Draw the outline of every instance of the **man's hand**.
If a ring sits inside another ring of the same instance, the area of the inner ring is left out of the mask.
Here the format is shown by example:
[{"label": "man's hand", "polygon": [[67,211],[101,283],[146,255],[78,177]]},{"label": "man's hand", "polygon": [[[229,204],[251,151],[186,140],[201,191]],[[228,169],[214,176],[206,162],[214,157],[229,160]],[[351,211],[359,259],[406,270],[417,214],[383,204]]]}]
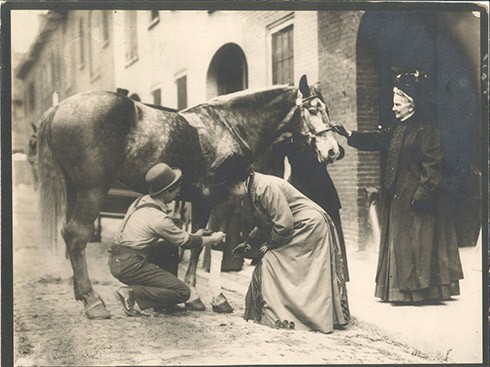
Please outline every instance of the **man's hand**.
[{"label": "man's hand", "polygon": [[242,257],[243,257],[245,251],[247,251],[251,250],[251,245],[247,242],[246,241],[237,245],[232,251],[233,256],[237,258]]},{"label": "man's hand", "polygon": [[211,246],[219,244],[225,240],[225,238],[226,234],[220,231],[216,232],[215,232],[208,235],[205,235],[201,238],[203,239],[202,243],[202,247],[209,246]]},{"label": "man's hand", "polygon": [[213,233],[210,229],[204,228],[200,228],[202,229],[197,230],[194,234],[198,236],[209,236]]}]

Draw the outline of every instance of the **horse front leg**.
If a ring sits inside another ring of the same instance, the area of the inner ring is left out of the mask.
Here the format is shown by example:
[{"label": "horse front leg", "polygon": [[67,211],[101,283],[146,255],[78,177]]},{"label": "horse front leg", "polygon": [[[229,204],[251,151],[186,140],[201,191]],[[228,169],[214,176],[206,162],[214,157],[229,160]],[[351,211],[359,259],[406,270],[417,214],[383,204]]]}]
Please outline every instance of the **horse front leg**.
[{"label": "horse front leg", "polygon": [[185,276],[184,281],[189,287],[191,291],[191,294],[189,299],[185,304],[187,308],[192,310],[201,311],[205,310],[205,306],[196,290],[196,275],[198,262],[200,253],[202,252],[202,248],[197,249],[192,249],[187,269]]},{"label": "horse front leg", "polygon": [[[211,249],[210,270],[209,284],[208,285],[213,297],[211,303],[213,311],[219,313],[230,313],[234,310],[223,293],[221,281],[221,272],[224,248],[221,250],[217,250]],[[229,222],[229,219],[232,213],[236,208],[236,202],[224,202],[212,210],[208,223],[208,228],[214,231],[223,230]]]}]

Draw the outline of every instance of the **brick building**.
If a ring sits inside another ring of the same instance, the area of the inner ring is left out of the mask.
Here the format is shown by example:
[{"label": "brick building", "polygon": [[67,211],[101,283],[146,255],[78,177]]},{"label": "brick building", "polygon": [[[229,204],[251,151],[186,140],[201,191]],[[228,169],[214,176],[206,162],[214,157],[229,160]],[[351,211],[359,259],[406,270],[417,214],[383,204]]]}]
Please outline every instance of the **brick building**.
[{"label": "brick building", "polygon": [[74,10],[65,12],[51,11],[42,16],[38,34],[33,43],[15,70],[15,76],[22,81],[24,118],[27,123],[35,123],[47,109],[62,100],[80,92],[99,89],[110,90],[115,90],[114,75],[114,65],[112,12],[99,10],[83,11]]},{"label": "brick building", "polygon": [[[94,89],[114,90],[119,87],[137,94],[143,101],[180,109],[203,102],[214,96],[248,88],[261,88],[275,84],[297,83],[301,74],[307,74],[311,83],[319,80],[334,120],[345,122],[350,129],[371,130],[391,122],[391,89],[392,67],[419,67],[431,73],[437,101],[435,118],[448,145],[460,143],[451,151],[450,182],[454,195],[472,199],[479,191],[463,185],[471,168],[479,166],[480,150],[477,143],[480,130],[479,97],[480,54],[479,19],[470,12],[432,12],[298,11],[106,11],[89,11],[49,12],[40,34],[16,72],[24,82],[26,120],[34,121],[57,99],[61,100],[78,92]],[[346,157],[328,168],[343,203],[342,217],[347,245],[356,248],[375,248],[369,216],[370,193],[380,185],[380,169],[384,159],[377,153],[359,152],[346,146]],[[477,196],[473,206],[461,207],[458,197],[454,211],[464,219],[472,212],[479,220]],[[463,241],[473,242],[473,230]]]}]

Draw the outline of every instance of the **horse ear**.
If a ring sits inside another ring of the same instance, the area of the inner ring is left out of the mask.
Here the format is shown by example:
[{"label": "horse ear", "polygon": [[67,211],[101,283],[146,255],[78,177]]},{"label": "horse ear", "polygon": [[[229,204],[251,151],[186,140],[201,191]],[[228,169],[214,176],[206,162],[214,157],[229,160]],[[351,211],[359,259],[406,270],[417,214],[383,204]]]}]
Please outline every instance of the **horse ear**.
[{"label": "horse ear", "polygon": [[299,89],[303,96],[303,98],[306,98],[310,96],[310,90],[308,84],[306,75],[304,75],[300,78],[299,85]]}]

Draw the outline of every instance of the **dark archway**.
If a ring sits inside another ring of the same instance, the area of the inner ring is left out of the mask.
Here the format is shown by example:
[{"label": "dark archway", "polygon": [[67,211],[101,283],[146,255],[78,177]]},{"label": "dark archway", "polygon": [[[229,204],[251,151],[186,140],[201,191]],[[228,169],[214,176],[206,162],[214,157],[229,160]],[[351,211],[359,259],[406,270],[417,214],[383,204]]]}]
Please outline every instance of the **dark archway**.
[{"label": "dark archway", "polygon": [[[392,94],[393,67],[422,69],[429,74],[435,102],[435,106],[431,111],[431,118],[441,131],[445,154],[445,185],[450,193],[455,225],[460,245],[474,244],[477,240],[481,216],[481,191],[479,177],[475,172],[475,168],[479,168],[481,163],[480,134],[481,130],[478,83],[479,67],[460,46],[456,34],[450,34],[451,24],[443,14],[413,11],[403,12],[367,12],[364,16],[359,27],[358,40],[358,114],[360,125],[365,124],[363,117],[372,115],[373,109],[369,107],[369,94],[366,90],[373,90],[378,92],[377,106],[379,123],[386,127],[394,118],[391,110]],[[479,28],[479,19],[472,19],[471,11],[461,15],[461,21],[471,28]],[[365,75],[376,75],[377,79],[376,85]],[[478,39],[471,47],[479,48]]]},{"label": "dark archway", "polygon": [[232,43],[228,43],[221,47],[212,58],[207,74],[207,97],[208,99],[216,96],[235,92],[246,89],[248,86],[247,64],[245,55],[241,48],[236,44]]}]

